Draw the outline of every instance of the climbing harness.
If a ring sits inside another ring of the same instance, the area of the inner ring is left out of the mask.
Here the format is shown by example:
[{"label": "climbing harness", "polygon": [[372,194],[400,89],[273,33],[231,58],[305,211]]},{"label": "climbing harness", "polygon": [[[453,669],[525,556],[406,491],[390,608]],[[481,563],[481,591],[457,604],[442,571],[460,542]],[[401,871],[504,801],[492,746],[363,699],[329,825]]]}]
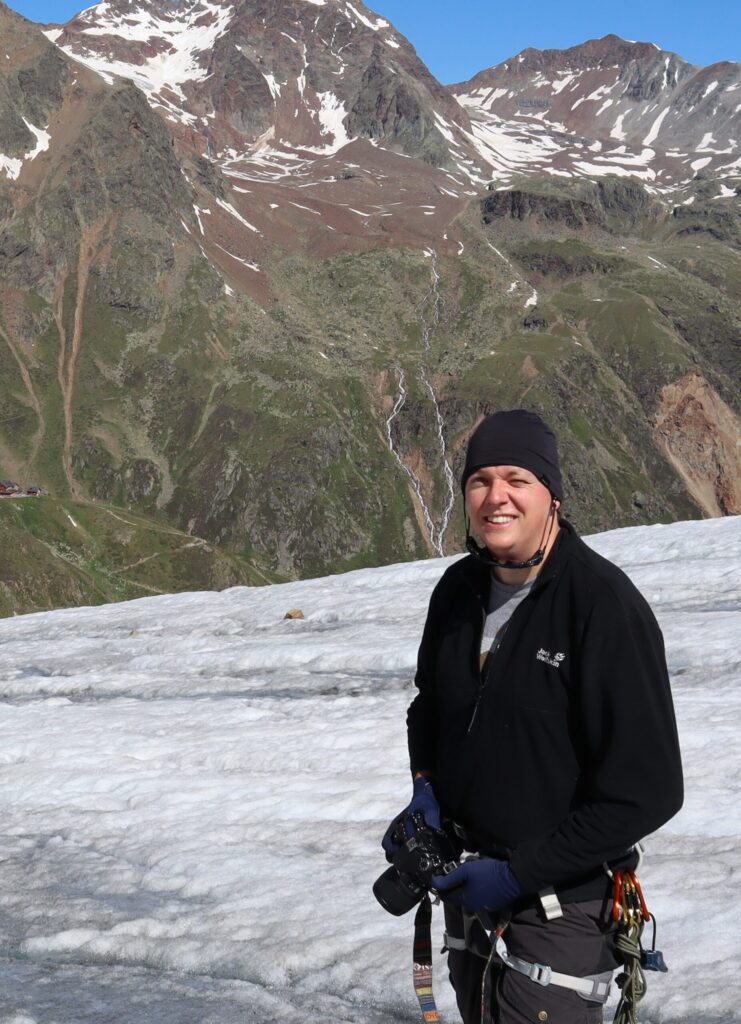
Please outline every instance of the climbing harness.
[{"label": "climbing harness", "polygon": [[524,975],[541,986],[553,985],[571,990],[586,1000],[602,1003],[606,1002],[609,994],[612,971],[586,976],[574,976],[556,972],[548,965],[528,962],[510,953],[503,938],[504,927],[496,929],[494,947],[497,954],[505,965]]},{"label": "climbing harness", "polygon": [[[616,952],[623,965],[623,972],[615,979],[621,993],[613,1024],[637,1024],[637,1006],[646,993],[645,971],[668,972],[661,951],[656,949],[656,920],[649,911],[635,871],[613,871],[605,867],[613,882],[612,918],[617,926],[615,941]],[[487,959],[482,981],[482,1022],[491,1020],[495,973],[500,964],[521,973],[540,986],[554,985],[575,992],[584,1000],[604,1004],[609,996],[612,971],[586,976],[573,976],[554,971],[549,965],[527,961],[509,952],[504,937],[510,918],[501,918],[493,930],[487,915],[473,915],[471,921],[481,923],[484,935],[491,930],[491,946],[488,955],[474,945],[464,916],[464,937],[455,937],[446,932],[444,949],[470,950]],[[413,973],[414,987],[425,1024],[439,1024],[441,1019],[435,1003],[432,985],[431,901],[427,894],[419,904],[414,921]],[[563,915],[561,905],[554,891],[548,888],[538,895],[548,921]],[[641,939],[648,920],[654,925],[651,950],[644,950]]]},{"label": "climbing harness", "polygon": [[[656,922],[647,907],[639,881],[633,871],[615,871],[612,911],[612,917],[618,926],[615,943],[617,953],[625,968],[615,981],[622,991],[614,1019],[614,1024],[637,1024],[637,1006],[646,993],[645,971],[658,971],[664,973],[668,970],[661,952],[656,949]],[[653,921],[653,940],[651,950],[644,950],[641,943],[644,927],[649,920]]]}]

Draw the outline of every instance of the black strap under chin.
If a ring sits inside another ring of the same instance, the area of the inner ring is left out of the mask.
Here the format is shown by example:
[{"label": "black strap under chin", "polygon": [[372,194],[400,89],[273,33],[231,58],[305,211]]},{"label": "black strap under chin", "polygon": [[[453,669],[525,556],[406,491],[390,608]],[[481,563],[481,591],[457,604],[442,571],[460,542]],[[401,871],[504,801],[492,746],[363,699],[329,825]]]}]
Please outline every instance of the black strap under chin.
[{"label": "black strap under chin", "polygon": [[521,569],[533,567],[541,563],[544,556],[544,549],[540,548],[530,559],[518,562],[506,561],[501,561],[495,558],[487,548],[480,547],[469,533],[466,539],[466,547],[469,552],[485,564],[493,568],[514,569]]}]

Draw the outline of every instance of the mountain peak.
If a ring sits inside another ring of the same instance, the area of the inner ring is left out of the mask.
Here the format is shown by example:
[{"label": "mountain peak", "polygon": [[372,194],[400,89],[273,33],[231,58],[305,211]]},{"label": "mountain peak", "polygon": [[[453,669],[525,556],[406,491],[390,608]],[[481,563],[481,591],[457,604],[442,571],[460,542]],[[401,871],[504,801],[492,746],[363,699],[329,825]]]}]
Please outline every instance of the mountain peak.
[{"label": "mountain peak", "polygon": [[286,175],[297,160],[332,158],[358,139],[456,172],[475,185],[512,173],[630,174],[661,190],[690,179],[703,167],[734,169],[730,154],[740,131],[735,91],[740,80],[738,64],[698,68],[651,42],[626,40],[612,33],[565,49],[529,49],[446,90],[427,70],[406,38],[358,0],[105,0],[48,34],[67,53],[112,81],[112,74],[132,79],[167,122],[180,143],[218,163],[227,174],[267,160],[274,174]]},{"label": "mountain peak", "polygon": [[302,149],[335,151],[355,136],[372,138],[437,163],[451,160],[434,115],[465,126],[467,116],[426,69],[407,40],[359,0],[185,0],[177,5],[168,0],[104,0],[47,35],[71,56],[105,76],[117,75],[130,78],[145,92],[151,104],[202,153],[211,156],[221,153],[241,154],[270,137]]},{"label": "mountain peak", "polygon": [[612,173],[631,174],[660,189],[691,178],[707,165],[729,174],[738,170],[732,158],[740,128],[736,96],[741,84],[741,66],[729,64],[700,69],[652,43],[626,40],[613,34],[562,50],[527,49],[507,61],[483,71],[468,82],[450,87],[473,121],[475,134],[483,144],[494,135],[511,137],[507,161],[499,161],[499,168],[524,173],[553,168],[559,173],[599,176]]},{"label": "mountain peak", "polygon": [[584,70],[588,68],[605,68],[625,65],[630,62],[643,61],[653,62],[668,57],[686,66],[692,67],[676,55],[662,50],[656,43],[627,40],[612,33],[602,37],[588,40],[568,48],[558,49],[545,49],[527,48],[513,57],[480,72],[466,83],[460,83],[452,88],[457,91],[460,85],[470,85],[486,79],[494,72],[501,69],[513,76],[520,77],[535,70],[544,69]]}]

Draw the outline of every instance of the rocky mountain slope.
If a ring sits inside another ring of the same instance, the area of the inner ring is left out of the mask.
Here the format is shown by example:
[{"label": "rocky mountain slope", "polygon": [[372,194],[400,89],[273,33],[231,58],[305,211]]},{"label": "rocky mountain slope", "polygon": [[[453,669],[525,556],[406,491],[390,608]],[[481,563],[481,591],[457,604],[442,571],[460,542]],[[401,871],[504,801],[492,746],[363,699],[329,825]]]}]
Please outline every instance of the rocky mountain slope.
[{"label": "rocky mountain slope", "polygon": [[511,60],[481,72],[469,81],[451,89],[470,116],[476,138],[501,149],[491,164],[500,172],[535,171],[596,177],[613,174],[635,177],[665,194],[691,182],[698,172],[705,171],[718,178],[740,176],[739,136],[741,103],[741,65],[729,62],[698,68],[650,43],[631,43],[613,35],[565,50],[526,50]]},{"label": "rocky mountain slope", "polygon": [[239,553],[268,574],[307,575],[458,549],[462,514],[455,482],[467,433],[483,411],[520,404],[540,410],[557,427],[567,467],[568,511],[582,529],[739,511],[738,337],[741,332],[741,254],[738,64],[699,70],[649,45],[608,38],[563,52],[529,52],[450,90],[436,82],[401,35],[360,3],[345,0],[109,1],[44,32],[0,6],[0,219],[0,373],[4,382],[0,472],[42,482],[52,493],[131,507]]},{"label": "rocky mountain slope", "polygon": [[272,0],[265,2],[186,0],[178,5],[162,0],[142,4],[134,0],[93,6],[67,24],[47,32],[67,54],[103,74],[130,77],[168,121],[179,128],[182,139],[209,155],[238,163],[258,140],[263,151],[272,142],[287,149],[331,153],[355,136],[381,141],[388,138],[410,155],[445,159],[445,140],[435,125],[435,114],[467,126],[468,119],[449,93],[431,76],[406,39],[360,3],[352,4],[343,0],[315,3],[310,0]]}]

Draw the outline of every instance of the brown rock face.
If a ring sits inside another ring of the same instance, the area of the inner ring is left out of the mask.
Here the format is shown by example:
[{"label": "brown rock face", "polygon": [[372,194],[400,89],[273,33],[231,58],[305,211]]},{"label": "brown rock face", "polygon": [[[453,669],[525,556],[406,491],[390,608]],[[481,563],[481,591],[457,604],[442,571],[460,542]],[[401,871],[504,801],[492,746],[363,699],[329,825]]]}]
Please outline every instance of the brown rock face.
[{"label": "brown rock face", "polygon": [[655,427],[658,442],[686,483],[688,490],[710,516],[738,514],[741,510],[741,425],[739,419],[699,372],[693,372],[664,387],[661,392]]}]

